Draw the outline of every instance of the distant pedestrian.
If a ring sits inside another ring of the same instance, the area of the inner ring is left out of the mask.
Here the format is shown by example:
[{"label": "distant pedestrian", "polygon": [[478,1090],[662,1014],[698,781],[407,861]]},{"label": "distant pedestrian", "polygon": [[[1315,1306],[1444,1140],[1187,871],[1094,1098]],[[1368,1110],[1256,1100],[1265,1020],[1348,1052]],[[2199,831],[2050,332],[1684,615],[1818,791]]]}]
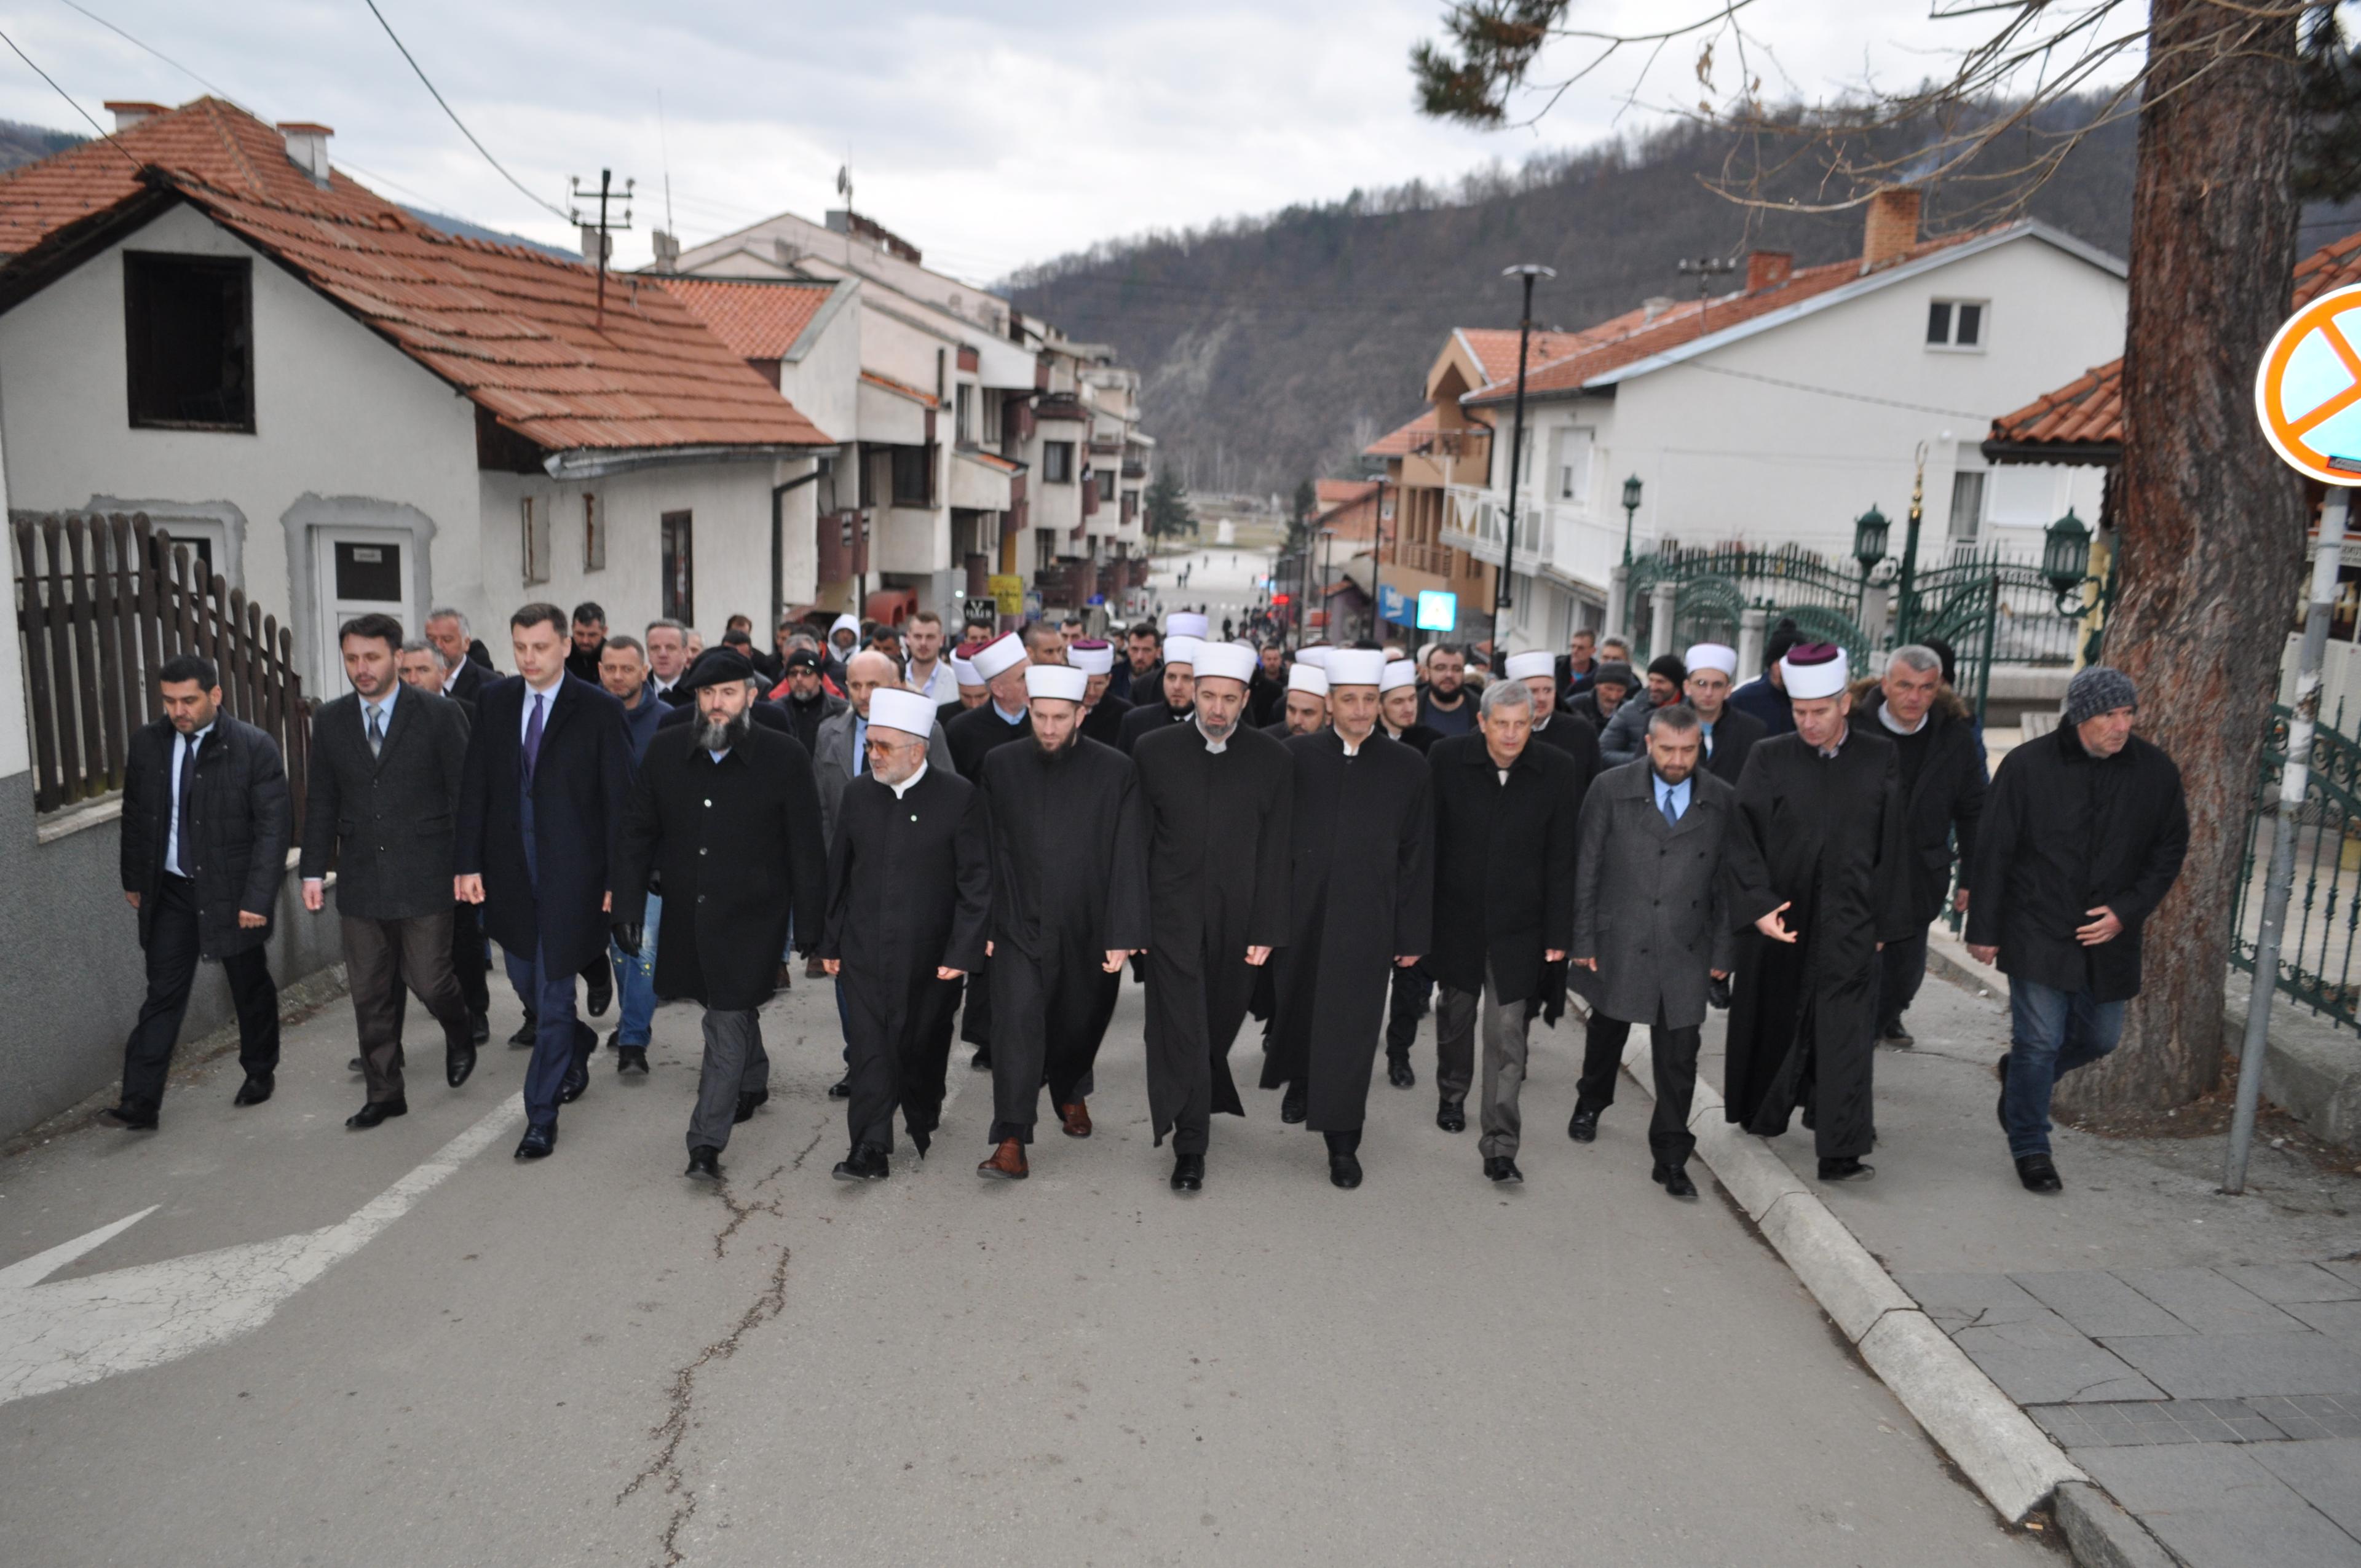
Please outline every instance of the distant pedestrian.
[{"label": "distant pedestrian", "polygon": [[1646,753],[1647,721],[1654,710],[1680,702],[1687,674],[1686,665],[1677,654],[1664,653],[1651,662],[1646,670],[1641,700],[1627,701],[1615,714],[1598,738],[1603,761],[1611,767],[1641,760]]},{"label": "distant pedestrian", "polygon": [[1792,620],[1783,618],[1769,634],[1765,646],[1763,669],[1756,677],[1736,687],[1728,698],[1730,708],[1751,715],[1763,724],[1767,734],[1773,736],[1793,732],[1795,727],[1781,664],[1785,655],[1804,640]]},{"label": "distant pedestrian", "polygon": [[163,716],[141,728],[128,744],[120,828],[120,880],[146,954],[147,994],[126,1046],[121,1093],[100,1119],[116,1127],[156,1129],[172,1053],[201,958],[223,962],[238,1022],[244,1080],[234,1103],[253,1106],[271,1098],[280,1054],[278,996],[266,955],[291,833],[289,790],[278,747],[268,734],[221,711],[222,694],[214,663],[196,654],[181,654],[164,662],[157,675]]},{"label": "distant pedestrian", "polygon": [[2143,925],[2175,883],[2187,850],[2190,824],[2177,765],[2160,749],[2133,733],[2138,695],[2130,678],[2109,666],[2091,666],[2072,677],[2057,729],[2009,751],[1996,773],[1979,828],[1966,933],[1971,955],[2010,976],[2011,1049],[1999,1059],[2000,1116],[2023,1187],[2048,1194],[2063,1187],[2051,1157],[2048,1117],[2056,1078],[2110,1054],[2119,1041],[2126,1003],[2141,990]]},{"label": "distant pedestrian", "polygon": [[1461,645],[1446,643],[1433,648],[1426,659],[1427,685],[1419,720],[1441,735],[1447,737],[1471,734],[1477,727],[1477,702],[1466,687],[1466,652]]}]

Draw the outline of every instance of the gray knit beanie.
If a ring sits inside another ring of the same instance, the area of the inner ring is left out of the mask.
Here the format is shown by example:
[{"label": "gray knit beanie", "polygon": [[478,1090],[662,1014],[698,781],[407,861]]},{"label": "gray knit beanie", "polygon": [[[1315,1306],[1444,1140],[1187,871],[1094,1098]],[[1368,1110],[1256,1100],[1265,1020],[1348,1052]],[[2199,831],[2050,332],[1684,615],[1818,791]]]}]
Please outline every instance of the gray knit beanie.
[{"label": "gray knit beanie", "polygon": [[2072,675],[2061,710],[2062,722],[2070,727],[2093,717],[2121,707],[2136,707],[2136,689],[2131,678],[2113,667],[2094,664]]}]

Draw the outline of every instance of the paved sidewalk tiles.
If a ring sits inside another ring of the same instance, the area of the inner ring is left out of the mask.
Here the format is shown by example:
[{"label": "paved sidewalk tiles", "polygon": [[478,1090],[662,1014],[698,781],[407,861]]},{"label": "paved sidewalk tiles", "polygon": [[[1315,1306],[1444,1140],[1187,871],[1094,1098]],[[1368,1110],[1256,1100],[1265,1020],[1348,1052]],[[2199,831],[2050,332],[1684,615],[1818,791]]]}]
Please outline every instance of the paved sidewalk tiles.
[{"label": "paved sidewalk tiles", "polygon": [[[2264,1445],[2204,1444],[2093,1449],[2074,1455],[2092,1475],[2191,1568],[2361,1568],[2361,1542],[2310,1501],[2301,1487],[2258,1462]],[[2333,1460],[2322,1492],[2333,1499],[2338,1490]],[[2315,1478],[2299,1467],[2296,1479],[2309,1486]]]}]

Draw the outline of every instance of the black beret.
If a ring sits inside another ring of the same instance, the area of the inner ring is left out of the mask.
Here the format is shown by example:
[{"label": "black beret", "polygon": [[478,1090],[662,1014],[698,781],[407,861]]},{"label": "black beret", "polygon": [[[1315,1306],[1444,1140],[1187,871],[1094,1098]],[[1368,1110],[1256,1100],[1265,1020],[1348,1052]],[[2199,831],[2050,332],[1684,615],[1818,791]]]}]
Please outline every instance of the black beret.
[{"label": "black beret", "polygon": [[678,689],[693,691],[711,685],[737,681],[752,682],[756,677],[750,660],[734,647],[726,645],[707,651],[677,684]]}]

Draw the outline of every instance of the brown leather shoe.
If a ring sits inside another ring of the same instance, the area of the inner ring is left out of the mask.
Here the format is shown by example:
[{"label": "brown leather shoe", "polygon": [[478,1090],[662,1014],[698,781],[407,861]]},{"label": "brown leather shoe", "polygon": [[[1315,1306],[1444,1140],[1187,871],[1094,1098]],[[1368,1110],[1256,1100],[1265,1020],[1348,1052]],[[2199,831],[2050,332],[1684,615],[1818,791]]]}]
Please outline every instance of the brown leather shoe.
[{"label": "brown leather shoe", "polygon": [[1092,1135],[1093,1126],[1085,1102],[1080,1100],[1060,1107],[1064,1133],[1071,1137],[1086,1138]]},{"label": "brown leather shoe", "polygon": [[1030,1174],[1024,1146],[1018,1139],[1003,1139],[991,1157],[977,1167],[977,1174],[982,1178],[1000,1179],[1024,1179]]}]

